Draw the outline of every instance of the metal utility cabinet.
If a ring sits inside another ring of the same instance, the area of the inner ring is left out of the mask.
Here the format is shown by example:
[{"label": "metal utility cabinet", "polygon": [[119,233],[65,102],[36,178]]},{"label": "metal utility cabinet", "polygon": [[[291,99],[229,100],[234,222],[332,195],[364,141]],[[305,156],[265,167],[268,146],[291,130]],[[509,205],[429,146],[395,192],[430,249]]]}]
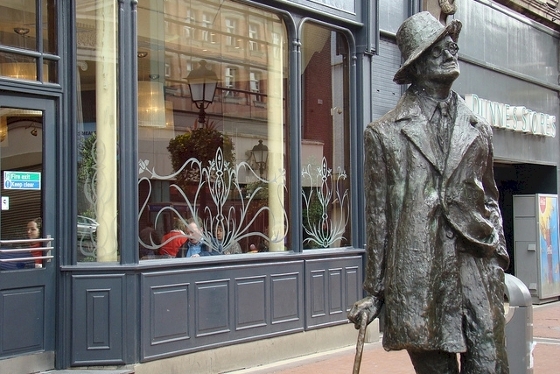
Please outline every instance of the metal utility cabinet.
[{"label": "metal utility cabinet", "polygon": [[558,300],[560,293],[560,272],[558,226],[558,196],[551,194],[534,194],[530,195],[513,195],[514,221],[514,239],[515,275],[529,288],[534,304]]}]

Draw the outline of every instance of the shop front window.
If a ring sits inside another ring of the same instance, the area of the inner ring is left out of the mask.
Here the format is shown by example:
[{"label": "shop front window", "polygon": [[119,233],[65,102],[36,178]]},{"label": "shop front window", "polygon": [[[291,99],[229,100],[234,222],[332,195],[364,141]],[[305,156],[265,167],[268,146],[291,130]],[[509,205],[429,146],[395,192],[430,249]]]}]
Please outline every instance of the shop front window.
[{"label": "shop front window", "polygon": [[302,198],[303,244],[304,249],[341,247],[348,246],[351,240],[350,233],[350,204],[349,151],[350,147],[349,104],[349,50],[347,41],[343,34],[312,23],[306,23],[303,28],[302,37],[302,110],[303,114],[301,151],[302,155]]},{"label": "shop front window", "polygon": [[6,77],[12,79],[58,83],[57,71],[58,63],[56,37],[56,9],[54,0],[19,0],[17,1],[7,1],[0,3],[0,47],[9,47],[0,51],[0,77]]},{"label": "shop front window", "polygon": [[[154,1],[141,0],[138,4],[138,66],[138,158],[139,234],[138,247],[140,259],[192,257],[260,252],[281,252],[289,249],[288,232],[286,152],[287,138],[285,91],[287,75],[286,33],[284,24],[276,14],[227,0],[186,1],[182,0]],[[261,55],[251,54],[251,44],[267,50]],[[250,24],[260,24],[259,34],[249,31]],[[168,23],[167,30],[162,27],[164,21]]]},{"label": "shop front window", "polygon": [[78,165],[77,244],[76,257],[78,262],[115,262],[119,260],[117,233],[118,222],[117,209],[117,165],[118,161],[117,146],[118,115],[117,100],[117,18],[118,2],[111,0],[79,0],[75,1],[77,36],[77,103]]}]

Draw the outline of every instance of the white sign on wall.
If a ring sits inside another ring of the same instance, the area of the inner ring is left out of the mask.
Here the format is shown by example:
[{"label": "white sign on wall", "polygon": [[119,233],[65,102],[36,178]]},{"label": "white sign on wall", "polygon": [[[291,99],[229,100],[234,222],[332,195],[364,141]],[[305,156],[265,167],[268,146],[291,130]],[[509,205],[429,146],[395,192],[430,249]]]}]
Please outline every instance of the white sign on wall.
[{"label": "white sign on wall", "polygon": [[529,109],[524,106],[517,106],[496,102],[481,98],[474,94],[465,95],[465,100],[470,109],[474,112],[487,120],[491,126],[498,128],[540,136],[552,137],[556,137],[556,116],[551,115]]}]

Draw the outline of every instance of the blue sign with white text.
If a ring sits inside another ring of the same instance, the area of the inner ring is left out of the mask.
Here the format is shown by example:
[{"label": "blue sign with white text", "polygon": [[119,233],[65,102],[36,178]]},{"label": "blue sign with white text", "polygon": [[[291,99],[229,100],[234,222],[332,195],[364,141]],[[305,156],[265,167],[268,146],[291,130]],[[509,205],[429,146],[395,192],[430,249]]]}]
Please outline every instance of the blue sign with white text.
[{"label": "blue sign with white text", "polygon": [[41,173],[37,172],[31,172],[9,171],[4,171],[4,189],[31,190],[41,190]]}]

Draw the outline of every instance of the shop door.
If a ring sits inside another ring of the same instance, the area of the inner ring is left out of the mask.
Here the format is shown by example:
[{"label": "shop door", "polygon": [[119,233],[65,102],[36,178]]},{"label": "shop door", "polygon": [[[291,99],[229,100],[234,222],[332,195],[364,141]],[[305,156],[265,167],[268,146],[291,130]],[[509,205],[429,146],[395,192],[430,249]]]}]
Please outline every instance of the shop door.
[{"label": "shop door", "polygon": [[2,180],[0,220],[0,372],[35,372],[54,368],[55,350],[55,307],[56,303],[55,284],[57,248],[54,236],[56,202],[58,198],[56,192],[55,159],[55,103],[50,100],[0,94],[0,165]]}]

